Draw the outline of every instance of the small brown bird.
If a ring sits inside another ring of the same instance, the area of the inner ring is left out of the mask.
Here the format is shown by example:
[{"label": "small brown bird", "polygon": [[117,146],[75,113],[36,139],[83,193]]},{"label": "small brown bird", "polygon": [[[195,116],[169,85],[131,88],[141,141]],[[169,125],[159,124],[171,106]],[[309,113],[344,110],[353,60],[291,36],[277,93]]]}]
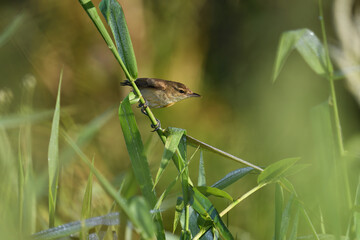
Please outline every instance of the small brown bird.
[{"label": "small brown bird", "polygon": [[[200,97],[200,95],[191,91],[188,87],[181,83],[172,81],[152,78],[138,78],[135,82],[145,100],[147,104],[150,108],[161,108],[168,107],[172,105],[181,100],[192,97]],[[131,86],[130,80],[126,80],[120,84],[124,86]]]}]

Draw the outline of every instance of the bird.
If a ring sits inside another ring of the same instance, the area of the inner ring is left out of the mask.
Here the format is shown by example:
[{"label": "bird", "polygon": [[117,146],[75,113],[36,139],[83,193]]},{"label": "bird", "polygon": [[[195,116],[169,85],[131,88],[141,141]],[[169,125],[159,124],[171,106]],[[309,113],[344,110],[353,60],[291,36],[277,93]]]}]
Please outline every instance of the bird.
[{"label": "bird", "polygon": [[[200,95],[192,91],[185,85],[183,83],[155,78],[136,78],[135,83],[145,100],[147,106],[151,108],[163,108],[171,106],[177,102],[181,101],[181,100],[193,97],[200,97]],[[127,86],[132,86],[130,80],[124,80],[120,85]]]}]

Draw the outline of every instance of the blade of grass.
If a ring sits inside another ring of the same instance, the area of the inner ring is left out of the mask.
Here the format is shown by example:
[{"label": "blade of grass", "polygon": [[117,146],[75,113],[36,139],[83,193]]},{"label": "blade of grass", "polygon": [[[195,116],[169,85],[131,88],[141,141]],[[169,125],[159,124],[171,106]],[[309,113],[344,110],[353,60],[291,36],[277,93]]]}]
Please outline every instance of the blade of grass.
[{"label": "blade of grass", "polygon": [[[119,109],[119,117],[121,126],[125,140],[127,148],[134,171],[135,176],[140,186],[140,188],[145,198],[149,204],[152,209],[156,205],[157,199],[155,194],[153,190],[153,181],[151,177],[149,166],[147,159],[144,153],[144,149],[139,130],[138,130],[134,115],[131,108],[128,96],[121,103]],[[157,211],[155,220],[157,227],[157,237],[163,239],[165,238],[164,231],[161,214]]]},{"label": "blade of grass", "polygon": [[[86,187],[83,200],[81,215],[81,218],[82,222],[86,219],[90,218],[91,217],[92,199],[92,189],[93,179],[93,175],[92,171],[90,171]],[[86,231],[84,231],[85,229],[81,232],[81,234],[80,238],[82,239],[86,239],[88,236],[86,235],[88,235]],[[94,157],[92,160],[92,165],[94,168]]]},{"label": "blade of grass", "polygon": [[313,158],[317,161],[313,164],[316,164],[319,171],[320,179],[319,177],[318,195],[320,199],[321,207],[325,216],[330,216],[327,223],[335,236],[341,236],[341,232],[342,220],[339,206],[342,205],[343,197],[346,194],[342,185],[340,188],[339,181],[341,179],[340,172],[340,163],[337,158],[335,138],[332,125],[330,107],[327,102],[323,102],[323,103],[313,108],[310,113],[312,127],[311,125],[313,144],[313,148],[315,149]]},{"label": "blade of grass", "polygon": [[224,177],[212,185],[211,187],[214,187],[219,189],[223,189],[232,184],[238,180],[245,176],[249,173],[254,170],[252,167],[247,167],[243,168],[237,169],[229,173]]},{"label": "blade of grass", "polygon": [[[18,204],[19,214],[18,218],[19,224],[19,229],[18,229],[20,233],[23,231],[23,218],[24,196],[24,183],[25,179],[23,167],[25,165],[24,161],[22,157],[21,148],[21,140],[20,142],[21,136],[19,131],[19,145],[18,150],[19,148],[18,155]],[[1,144],[3,142],[1,141],[0,141]]]},{"label": "blade of grass", "polygon": [[201,148],[200,153],[199,167],[198,180],[198,184],[196,185],[201,186],[206,186],[206,182],[205,169],[203,157],[203,152]]},{"label": "blade of grass", "polygon": [[258,184],[261,184],[269,182],[273,182],[277,180],[281,177],[285,175],[285,173],[301,158],[288,158],[276,162],[268,166],[258,177]]},{"label": "blade of grass", "polygon": [[23,22],[25,18],[25,14],[23,12],[22,14],[18,14],[15,18],[6,28],[1,34],[0,37],[0,48],[8,42],[8,41],[11,37],[16,32],[19,27]]},{"label": "blade of grass", "polygon": [[142,228],[145,234],[146,232],[145,238],[149,239],[153,238],[154,235],[156,230],[154,222],[150,213],[150,209],[146,200],[142,197],[137,196],[132,198],[128,201],[129,209],[129,210],[135,218],[137,222],[136,223],[137,225],[142,227]]},{"label": "blade of grass", "polygon": [[173,160],[175,165],[179,170],[180,168],[180,176],[181,180],[183,197],[184,201],[185,211],[185,226],[184,230],[185,234],[184,236],[188,236],[190,232],[189,227],[189,217],[190,219],[189,210],[190,206],[189,203],[190,199],[189,186],[189,182],[191,182],[189,176],[187,158],[187,148],[186,139],[185,134],[186,136],[186,132],[185,130],[184,134],[181,139],[177,150],[177,154],[174,155]]},{"label": "blade of grass", "polygon": [[[221,217],[222,217],[238,204],[257,191],[267,185],[267,183],[259,185],[250,190],[239,198],[233,202],[218,215]],[[193,238],[193,240],[197,240],[211,227],[206,227],[208,228],[202,228],[200,232]]]},{"label": "blade of grass", "polygon": [[280,237],[281,235],[281,224],[282,220],[283,204],[284,200],[283,191],[279,183],[276,183],[275,186],[275,228],[274,239],[277,240],[284,240]]},{"label": "blade of grass", "polygon": [[176,150],[185,131],[182,129],[169,127],[166,131],[167,133],[167,137],[163,154],[157,174],[155,180],[154,187],[156,186],[161,176],[169,162],[172,158]]},{"label": "blade of grass", "polygon": [[316,231],[316,230],[308,214],[301,204],[300,207],[301,212],[303,215],[310,228],[311,232],[316,240],[320,240],[320,238]]},{"label": "blade of grass", "polygon": [[297,238],[297,233],[299,222],[299,215],[300,211],[299,204],[297,201],[295,201],[294,206],[295,206],[295,210],[293,211],[295,211],[294,218],[292,225],[290,234],[289,239],[290,240],[296,240]]},{"label": "blade of grass", "polygon": [[122,8],[120,4],[115,0],[102,0],[99,7],[104,17],[109,25],[111,29],[117,46],[117,50],[126,68],[129,72],[133,79],[136,79],[138,74],[136,60],[129,32],[127,26],[125,16]]},{"label": "blade of grass", "polygon": [[44,110],[46,111],[33,112],[35,113],[27,114],[22,113],[18,114],[14,114],[1,117],[0,118],[0,126],[4,128],[16,128],[24,124],[29,123],[35,123],[40,122],[46,120],[52,116],[53,116],[54,111],[52,110]]},{"label": "blade of grass", "polygon": [[213,223],[215,228],[219,231],[220,235],[225,239],[233,239],[233,238],[230,232],[222,221],[220,216],[208,198],[207,198],[202,194],[195,188],[192,188],[190,192],[191,192],[191,205],[194,209],[194,210],[205,218],[210,219],[211,219]]},{"label": "blade of grass", "polygon": [[181,215],[184,208],[184,202],[182,197],[178,197],[177,200],[175,208],[175,214],[173,224],[173,233],[174,233],[180,220]]},{"label": "blade of grass", "polygon": [[197,190],[203,194],[203,195],[208,196],[212,195],[213,196],[225,198],[231,201],[233,201],[233,198],[226,192],[217,188],[204,186],[200,186],[195,188],[197,189]]},{"label": "blade of grass", "polygon": [[[36,199],[35,182],[33,166],[32,151],[32,125],[28,122],[21,125],[19,133],[20,137],[20,151],[21,157],[24,163],[24,195],[23,218],[24,222],[23,226],[22,233],[25,237],[31,233],[35,232],[36,224]],[[22,80],[22,97],[20,109],[21,113],[26,114],[31,114],[33,111],[33,101],[36,84],[36,80],[34,76],[30,75],[26,75]]]},{"label": "blade of grass", "polygon": [[58,91],[52,126],[49,144],[48,153],[48,161],[49,183],[48,201],[49,203],[49,226],[50,228],[54,227],[55,223],[55,214],[57,194],[58,185],[59,171],[60,166],[59,159],[59,148],[58,144],[59,134],[60,110],[60,100],[61,86],[63,74],[63,69],[60,74],[60,78],[59,82]]},{"label": "blade of grass", "polygon": [[7,239],[15,238],[17,237],[21,238],[20,232],[18,232],[19,225],[9,224],[13,222],[16,223],[19,219],[19,215],[14,211],[19,205],[17,193],[14,189],[20,189],[17,177],[17,170],[15,165],[16,159],[14,153],[8,134],[4,128],[0,127],[0,188],[1,192],[0,197],[0,226],[1,236]]},{"label": "blade of grass", "polygon": [[72,222],[42,231],[36,233],[31,236],[33,240],[48,239],[57,239],[70,236],[81,231],[83,227],[87,230],[91,229],[98,226],[116,226],[120,224],[119,216],[121,215],[117,212],[115,212],[104,216],[100,216],[91,218],[85,220],[83,224],[79,221]]},{"label": "blade of grass", "polygon": [[137,232],[141,234],[143,238],[144,237],[147,238],[146,232],[141,225],[138,225],[137,216],[135,216],[136,214],[129,210],[129,207],[126,200],[121,196],[120,196],[118,192],[109,182],[96,168],[92,166],[91,162],[86,156],[79,148],[73,140],[64,132],[62,132],[66,141],[74,150],[79,156],[82,161],[89,167],[98,180],[101,186],[116,202],[119,206],[133,223]]},{"label": "blade of grass", "polygon": [[280,234],[279,240],[286,239],[286,235],[289,227],[291,214],[291,210],[294,202],[294,195],[292,194],[289,199],[287,204],[286,204],[285,208],[282,213],[281,221]]},{"label": "blade of grass", "polygon": [[260,184],[255,187],[247,192],[243,195],[230,204],[229,205],[228,207],[223,210],[220,214],[220,217],[222,217],[238,204],[244,200],[252,194],[259,190],[268,184],[269,183],[262,183],[264,184]]},{"label": "blade of grass", "polygon": [[356,192],[354,204],[355,208],[359,209],[356,211],[354,211],[353,218],[354,216],[354,221],[355,236],[358,238],[360,238],[360,214],[359,210],[360,204],[360,176],[359,179]]},{"label": "blade of grass", "polygon": [[[81,147],[86,146],[86,144],[90,142],[102,127],[114,116],[115,116],[116,110],[115,112],[115,107],[111,107],[93,119],[83,127],[77,136],[76,144]],[[61,151],[60,156],[60,160],[63,165],[67,164],[68,163],[73,160],[74,151],[73,150],[71,146],[67,146]]]},{"label": "blade of grass", "polygon": [[[328,45],[324,20],[323,7],[322,0],[318,0],[319,10],[319,16],[320,21],[323,40],[325,51],[326,61],[326,65],[329,77],[330,91],[332,104],[331,105],[333,110],[332,112],[335,125],[336,139],[337,147],[341,157],[345,157],[345,151],[343,139],[341,126],[338,108],[336,93],[334,83],[334,70],[331,61]],[[346,193],[348,208],[352,210],[352,199],[349,180],[347,161],[341,161],[339,165],[340,169],[342,172],[341,176],[344,182]],[[343,160],[342,158],[338,160]]]},{"label": "blade of grass", "polygon": [[119,63],[123,70],[127,78],[130,79],[131,77],[119,54],[116,49],[115,45],[101,20],[99,15],[98,14],[96,9],[91,0],[79,0],[80,3],[96,27],[107,44],[109,48],[114,55],[116,59]]}]

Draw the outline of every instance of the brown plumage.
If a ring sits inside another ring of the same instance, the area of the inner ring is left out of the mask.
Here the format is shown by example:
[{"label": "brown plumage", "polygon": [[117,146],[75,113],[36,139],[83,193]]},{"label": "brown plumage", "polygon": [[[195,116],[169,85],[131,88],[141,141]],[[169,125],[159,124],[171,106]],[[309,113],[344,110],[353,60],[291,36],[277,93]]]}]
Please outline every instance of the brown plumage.
[{"label": "brown plumage", "polygon": [[[145,100],[146,100],[148,106],[152,108],[161,108],[170,106],[179,101],[187,98],[194,97],[200,97],[200,95],[191,91],[188,87],[181,83],[167,80],[151,78],[138,78],[135,82]],[[126,80],[120,84],[124,86],[131,86],[130,80]]]}]

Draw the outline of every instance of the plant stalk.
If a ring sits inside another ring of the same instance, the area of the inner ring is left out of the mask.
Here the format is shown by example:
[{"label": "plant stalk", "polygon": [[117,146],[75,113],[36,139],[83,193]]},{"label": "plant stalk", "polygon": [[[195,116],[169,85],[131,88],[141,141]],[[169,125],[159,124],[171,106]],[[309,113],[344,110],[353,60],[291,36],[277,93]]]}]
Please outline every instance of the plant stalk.
[{"label": "plant stalk", "polygon": [[[335,123],[337,145],[340,156],[343,159],[345,155],[345,152],[343,140],[340,120],[337,101],[335,88],[334,83],[334,72],[330,57],[329,49],[326,34],[326,30],[324,21],[324,17],[322,5],[322,0],[318,0],[319,8],[319,12],[323,42],[326,58],[326,62],[328,73],[328,78],[330,86],[330,91],[332,103],[334,123]],[[352,200],[349,180],[346,162],[344,161],[340,163],[343,174],[342,174],[344,181],[345,186],[348,205],[349,209],[352,209]]]}]

